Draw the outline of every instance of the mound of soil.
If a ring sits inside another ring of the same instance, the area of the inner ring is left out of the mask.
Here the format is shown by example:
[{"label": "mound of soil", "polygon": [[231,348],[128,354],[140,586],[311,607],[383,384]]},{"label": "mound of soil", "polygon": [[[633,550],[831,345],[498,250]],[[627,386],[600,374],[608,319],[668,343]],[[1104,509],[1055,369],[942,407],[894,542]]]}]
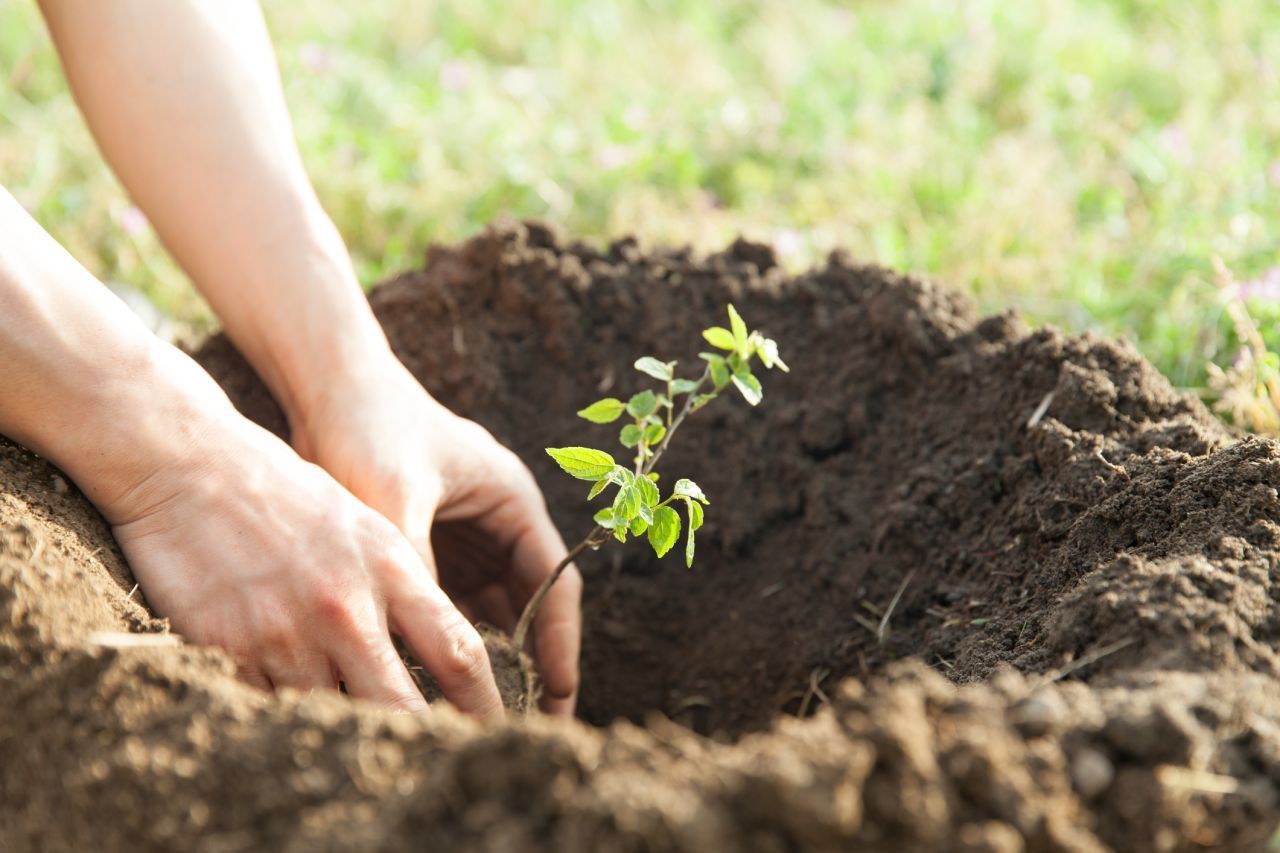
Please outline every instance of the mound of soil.
[{"label": "mound of soil", "polygon": [[[767,374],[762,407],[722,400],[689,422],[661,468],[697,479],[712,499],[694,570],[636,547],[608,547],[579,561],[586,580],[581,718],[595,727],[527,717],[487,730],[444,707],[425,717],[389,716],[337,696],[263,696],[239,684],[221,652],[178,645],[127,647],[93,632],[163,633],[167,627],[145,609],[101,519],[52,467],[13,445],[0,443],[0,668],[8,709],[0,717],[0,847],[135,847],[525,850],[1260,850],[1280,821],[1280,630],[1270,569],[1280,552],[1280,446],[1257,437],[1238,440],[1122,343],[1024,329],[1013,316],[977,319],[965,299],[940,287],[833,256],[825,267],[788,279],[767,247],[741,241],[709,259],[678,250],[643,253],[628,239],[600,251],[533,225],[509,224],[453,248],[433,247],[424,268],[379,286],[370,298],[398,354],[433,394],[516,449],[540,479],[555,520],[571,543],[591,527],[580,484],[561,475],[542,447],[612,441],[610,428],[588,426],[572,413],[603,393],[630,394],[643,380],[630,366],[641,353],[695,363],[700,329],[720,322],[727,300],[783,346],[792,374]],[[214,338],[198,355],[247,415],[282,433],[280,411],[226,340]]]}]

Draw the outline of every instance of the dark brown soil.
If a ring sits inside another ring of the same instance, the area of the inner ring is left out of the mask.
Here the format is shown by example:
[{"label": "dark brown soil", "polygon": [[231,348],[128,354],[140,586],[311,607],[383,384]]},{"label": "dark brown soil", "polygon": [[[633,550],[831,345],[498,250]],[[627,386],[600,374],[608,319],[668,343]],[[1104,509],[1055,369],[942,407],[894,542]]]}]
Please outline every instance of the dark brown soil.
[{"label": "dark brown soil", "polygon": [[[609,547],[580,561],[587,582],[581,714],[594,728],[533,718],[486,730],[444,708],[424,718],[389,717],[334,696],[265,698],[238,684],[222,654],[183,646],[116,650],[91,643],[89,631],[164,631],[143,608],[105,527],[74,489],[60,491],[54,470],[14,446],[0,444],[0,675],[9,709],[0,715],[0,847],[553,850],[1262,850],[1280,820],[1280,630],[1270,569],[1280,552],[1280,446],[1233,436],[1123,344],[1024,329],[1013,317],[980,319],[951,291],[834,256],[825,268],[788,280],[765,247],[740,242],[708,260],[682,252],[642,253],[628,240],[601,251],[561,241],[543,227],[508,225],[454,249],[433,248],[425,268],[383,285],[370,297],[400,357],[441,401],[487,426],[530,463],[569,542],[591,527],[580,484],[562,476],[541,450],[551,444],[610,442],[612,431],[577,420],[572,412],[604,393],[629,393],[643,378],[629,367],[641,353],[695,363],[699,329],[720,321],[727,300],[781,343],[794,372],[768,375],[761,409],[723,400],[688,422],[662,470],[698,479],[712,500],[693,571],[634,547]],[[280,413],[225,341],[213,340],[199,356],[247,414],[280,431]]]}]

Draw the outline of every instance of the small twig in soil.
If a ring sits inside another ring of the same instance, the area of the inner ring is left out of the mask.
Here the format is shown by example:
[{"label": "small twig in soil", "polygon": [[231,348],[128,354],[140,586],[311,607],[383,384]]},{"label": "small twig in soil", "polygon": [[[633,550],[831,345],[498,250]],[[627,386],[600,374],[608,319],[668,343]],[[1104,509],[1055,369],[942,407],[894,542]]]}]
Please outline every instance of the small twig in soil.
[{"label": "small twig in soil", "polygon": [[1167,764],[1157,766],[1155,773],[1158,782],[1166,787],[1179,788],[1208,794],[1235,794],[1239,789],[1239,780],[1235,777]]},{"label": "small twig in soil", "polygon": [[805,693],[796,716],[802,718],[807,716],[810,703],[814,697],[819,698],[823,704],[830,704],[830,699],[821,687],[821,681],[829,675],[830,671],[824,668],[815,668],[810,674],[808,688]]},{"label": "small twig in soil", "polygon": [[768,586],[760,592],[759,597],[763,599],[766,599],[781,591],[785,587],[785,583],[781,582],[777,582]]},{"label": "small twig in soil", "polygon": [[878,628],[877,624],[859,614],[854,614],[853,619],[856,622],[874,635],[878,634]]},{"label": "small twig in soil", "polygon": [[1071,674],[1127,647],[1135,642],[1136,638],[1130,637],[1112,643],[1084,656],[1065,667],[1055,672],[1046,673],[1036,687],[1042,687],[1060,680]]},{"label": "small twig in soil", "polygon": [[1039,424],[1052,404],[1055,396],[1055,391],[1050,391],[1044,397],[1026,423],[1026,428],[1029,429],[1033,428]]},{"label": "small twig in soil", "polygon": [[139,588],[139,584],[136,582],[126,597],[126,601],[132,600],[133,595],[137,592]]},{"label": "small twig in soil", "polygon": [[914,570],[907,573],[887,608],[877,628],[876,633],[878,643],[883,643],[888,629],[890,620],[894,611],[899,603],[914,574]]}]

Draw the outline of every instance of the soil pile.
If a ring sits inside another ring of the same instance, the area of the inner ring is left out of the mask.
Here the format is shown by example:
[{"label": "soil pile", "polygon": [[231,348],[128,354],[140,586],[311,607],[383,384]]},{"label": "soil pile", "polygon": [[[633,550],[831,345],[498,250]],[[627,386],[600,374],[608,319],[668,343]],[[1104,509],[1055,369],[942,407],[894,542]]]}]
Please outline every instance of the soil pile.
[{"label": "soil pile", "polygon": [[[265,698],[238,684],[221,653],[181,647],[113,648],[94,641],[92,631],[164,631],[143,606],[101,520],[52,468],[12,445],[0,445],[0,658],[8,709],[0,718],[0,846],[450,848],[466,850],[1052,850],[1262,848],[1280,819],[1280,665],[1271,566],[1280,551],[1280,446],[1255,438],[1237,441],[1197,403],[1180,395],[1127,345],[1025,329],[1011,316],[977,319],[963,298],[939,287],[833,256],[825,267],[788,279],[767,247],[741,242],[707,259],[680,250],[643,253],[628,239],[598,251],[534,225],[505,225],[456,248],[432,248],[425,268],[381,285],[370,298],[399,356],[438,399],[486,426],[524,458],[543,484],[552,513],[570,543],[591,527],[581,484],[562,476],[541,448],[579,442],[609,447],[613,432],[573,417],[590,400],[642,387],[631,363],[643,353],[694,365],[701,328],[720,323],[727,300],[779,343],[794,372],[768,375],[761,409],[726,399],[696,416],[664,460],[662,471],[696,479],[712,499],[694,570],[636,547],[608,547],[579,561],[586,580],[582,718],[604,729],[531,718],[486,731],[444,708],[426,718],[388,717],[335,696]],[[226,341],[215,338],[199,355],[246,414],[281,432],[279,410]]]}]

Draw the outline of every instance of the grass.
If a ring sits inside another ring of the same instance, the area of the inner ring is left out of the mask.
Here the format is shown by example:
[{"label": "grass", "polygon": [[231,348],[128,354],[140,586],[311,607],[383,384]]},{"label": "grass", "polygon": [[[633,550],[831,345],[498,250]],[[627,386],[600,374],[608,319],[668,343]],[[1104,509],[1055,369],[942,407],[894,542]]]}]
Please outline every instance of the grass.
[{"label": "grass", "polygon": [[[973,293],[985,311],[1014,306],[1034,321],[1128,337],[1180,387],[1202,388],[1208,362],[1230,363],[1240,343],[1214,278],[1216,255],[1244,282],[1277,265],[1280,186],[1280,4],[1267,0],[1165,2],[1161,0],[868,0],[856,4],[805,0],[530,0],[526,3],[303,0],[266,4],[305,160],[367,283],[418,261],[428,242],[466,237],[501,213],[548,218],[577,234],[600,239],[635,231],[645,240],[718,247],[738,232],[775,243],[790,266],[803,266],[837,245],[862,258],[938,277]],[[0,1],[0,178],[96,275],[138,285],[181,321],[204,322],[207,312],[102,166],[68,96],[38,16],[29,0]],[[1280,299],[1256,287],[1251,307],[1269,317]],[[1263,323],[1269,349],[1280,349],[1280,328]]]}]

